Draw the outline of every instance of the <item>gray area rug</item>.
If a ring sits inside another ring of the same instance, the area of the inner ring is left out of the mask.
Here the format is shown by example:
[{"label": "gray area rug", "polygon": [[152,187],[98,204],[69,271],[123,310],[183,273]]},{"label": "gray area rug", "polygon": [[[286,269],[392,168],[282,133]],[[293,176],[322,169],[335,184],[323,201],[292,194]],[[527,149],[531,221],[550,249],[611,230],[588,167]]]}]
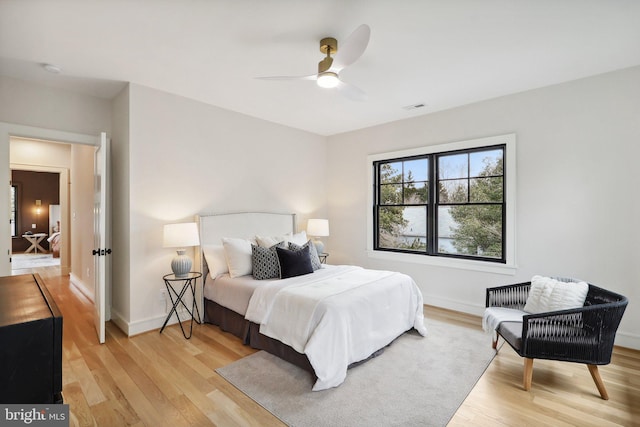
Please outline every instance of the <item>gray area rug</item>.
[{"label": "gray area rug", "polygon": [[30,254],[12,254],[12,269],[16,270],[21,269],[34,268],[60,265],[60,258],[53,258],[52,254],[34,254],[28,253]]},{"label": "gray area rug", "polygon": [[491,338],[481,331],[427,319],[428,336],[422,337],[414,331],[406,333],[397,339],[379,356],[349,370],[345,382],[337,388],[316,392],[311,391],[314,381],[309,373],[264,351],[256,353],[215,371],[289,426],[445,426],[454,414],[496,354],[491,347]]}]

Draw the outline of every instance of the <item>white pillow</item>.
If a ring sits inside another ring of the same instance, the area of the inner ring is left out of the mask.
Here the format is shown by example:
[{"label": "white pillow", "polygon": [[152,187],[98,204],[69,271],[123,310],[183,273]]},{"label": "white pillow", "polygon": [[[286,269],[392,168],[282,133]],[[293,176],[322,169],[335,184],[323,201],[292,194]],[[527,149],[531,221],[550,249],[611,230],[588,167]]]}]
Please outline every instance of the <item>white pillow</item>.
[{"label": "white pillow", "polygon": [[252,274],[252,258],[251,241],[246,239],[232,238],[223,238],[222,240],[226,262],[227,262],[229,274],[231,278]]},{"label": "white pillow", "polygon": [[304,245],[308,240],[306,233],[304,230],[296,234],[289,232],[284,235],[280,236],[264,236],[256,235],[256,240],[259,246],[267,248],[271,247],[279,243],[284,242],[286,246],[290,242],[294,243],[300,246]]},{"label": "white pillow", "polygon": [[285,243],[289,243],[289,242],[302,246],[308,241],[306,231],[302,231],[294,234],[292,232],[285,234],[284,239]]},{"label": "white pillow", "polygon": [[209,273],[214,280],[218,275],[223,274],[228,272],[228,265],[225,256],[224,249],[222,245],[203,245],[202,247],[203,253],[209,269]]},{"label": "white pillow", "polygon": [[539,313],[579,308],[583,306],[588,290],[588,284],[585,282],[577,282],[565,283],[548,277],[534,276],[531,281],[531,285],[529,294],[523,310],[529,313]]},{"label": "white pillow", "polygon": [[266,248],[269,248],[281,242],[285,241],[285,237],[283,236],[264,236],[256,235],[256,240],[258,244],[258,246]]}]

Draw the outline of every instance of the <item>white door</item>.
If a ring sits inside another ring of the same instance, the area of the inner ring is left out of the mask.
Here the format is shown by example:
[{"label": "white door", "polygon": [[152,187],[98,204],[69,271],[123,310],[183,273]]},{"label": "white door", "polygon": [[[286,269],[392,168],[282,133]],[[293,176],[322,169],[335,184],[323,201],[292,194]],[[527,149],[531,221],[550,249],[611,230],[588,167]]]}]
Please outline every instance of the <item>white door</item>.
[{"label": "white door", "polygon": [[95,151],[94,179],[94,246],[93,253],[95,262],[94,279],[94,303],[95,309],[94,320],[100,343],[105,343],[106,301],[106,290],[110,288],[110,255],[111,251],[110,244],[110,230],[108,226],[109,215],[109,193],[108,178],[110,150],[110,142],[103,131],[100,144]]}]

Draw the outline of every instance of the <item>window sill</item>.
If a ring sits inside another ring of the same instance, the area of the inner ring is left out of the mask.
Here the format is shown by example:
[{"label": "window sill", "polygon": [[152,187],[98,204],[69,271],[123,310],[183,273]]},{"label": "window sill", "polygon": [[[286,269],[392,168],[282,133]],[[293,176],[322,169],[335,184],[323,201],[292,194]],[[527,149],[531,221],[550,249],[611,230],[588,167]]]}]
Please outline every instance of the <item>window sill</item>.
[{"label": "window sill", "polygon": [[457,259],[445,257],[438,257],[394,252],[382,251],[376,251],[370,249],[366,251],[369,258],[380,259],[384,260],[436,266],[441,267],[452,268],[492,273],[508,275],[515,275],[517,271],[517,266],[510,264],[503,264],[463,259]]}]

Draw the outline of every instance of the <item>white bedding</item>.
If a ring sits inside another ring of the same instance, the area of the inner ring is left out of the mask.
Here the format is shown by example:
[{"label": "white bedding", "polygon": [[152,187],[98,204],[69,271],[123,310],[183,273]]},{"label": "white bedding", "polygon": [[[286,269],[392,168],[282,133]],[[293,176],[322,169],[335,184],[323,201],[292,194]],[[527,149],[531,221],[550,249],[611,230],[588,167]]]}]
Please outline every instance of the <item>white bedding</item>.
[{"label": "white bedding", "polygon": [[246,312],[251,297],[255,289],[264,285],[267,281],[254,279],[253,276],[249,275],[232,278],[226,273],[220,275],[214,279],[208,276],[204,289],[204,297],[236,312],[244,316]]},{"label": "white bedding", "polygon": [[314,273],[289,279],[269,281],[256,288],[249,302],[245,317],[252,322],[260,324],[260,332],[284,343],[307,356],[317,376],[313,390],[322,390],[340,385],[346,377],[347,369],[350,364],[365,359],[409,329],[414,328],[422,335],[426,334],[423,315],[423,299],[418,287],[409,276],[396,272],[368,270],[353,266],[328,266]]}]

